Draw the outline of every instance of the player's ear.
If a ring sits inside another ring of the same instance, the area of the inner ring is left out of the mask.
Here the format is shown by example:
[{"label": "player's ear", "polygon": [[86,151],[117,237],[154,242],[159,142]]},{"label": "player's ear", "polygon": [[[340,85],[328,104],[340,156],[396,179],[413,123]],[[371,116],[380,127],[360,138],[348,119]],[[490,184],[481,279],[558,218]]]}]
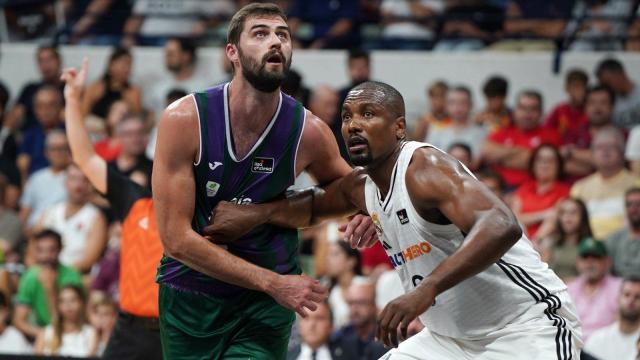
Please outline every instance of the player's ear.
[{"label": "player's ear", "polygon": [[225,46],[225,52],[228,59],[231,63],[234,67],[236,65],[235,64],[239,63],[239,55],[238,50],[236,45],[229,43]]},{"label": "player's ear", "polygon": [[396,137],[398,140],[407,138],[406,137],[406,121],[404,116],[401,116],[395,119],[395,127]]}]

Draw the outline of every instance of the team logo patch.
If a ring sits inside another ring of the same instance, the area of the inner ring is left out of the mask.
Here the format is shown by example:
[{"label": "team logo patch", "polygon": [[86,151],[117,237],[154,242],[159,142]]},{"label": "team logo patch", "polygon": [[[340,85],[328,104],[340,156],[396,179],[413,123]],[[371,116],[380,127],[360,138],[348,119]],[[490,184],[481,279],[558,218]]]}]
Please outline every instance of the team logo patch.
[{"label": "team logo patch", "polygon": [[274,159],[272,158],[267,158],[257,157],[253,159],[252,168],[252,172],[259,173],[273,173],[274,163]]},{"label": "team logo patch", "polygon": [[371,218],[374,224],[376,232],[379,237],[381,237],[383,233],[383,230],[377,214],[375,212],[371,214]]},{"label": "team logo patch", "polygon": [[205,185],[208,198],[209,197],[214,197],[217,193],[220,187],[220,184],[216,182],[211,181],[207,181],[206,185]]},{"label": "team logo patch", "polygon": [[402,209],[396,212],[397,216],[401,224],[404,224],[402,225],[409,223],[409,221],[407,213],[405,209]]}]

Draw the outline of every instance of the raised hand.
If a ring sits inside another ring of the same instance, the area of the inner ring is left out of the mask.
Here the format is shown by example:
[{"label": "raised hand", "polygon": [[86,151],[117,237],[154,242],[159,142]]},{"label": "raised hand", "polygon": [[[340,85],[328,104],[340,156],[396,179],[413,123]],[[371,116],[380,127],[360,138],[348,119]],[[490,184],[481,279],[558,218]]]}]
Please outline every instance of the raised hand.
[{"label": "raised hand", "polygon": [[274,298],[281,305],[296,312],[303,317],[307,316],[307,309],[313,311],[317,309],[317,303],[324,302],[328,295],[327,289],[321,285],[319,281],[304,275],[282,275],[272,284],[268,294]]},{"label": "raised hand", "polygon": [[352,248],[358,248],[371,247],[379,240],[376,231],[375,225],[370,217],[362,214],[357,214],[351,219],[349,223],[340,226],[339,230],[344,232],[344,237],[345,241],[349,242]]},{"label": "raised hand", "polygon": [[64,69],[60,80],[65,81],[64,96],[66,101],[73,100],[80,100],[83,92],[87,76],[89,63],[87,57],[83,58],[81,67],[79,72],[76,68],[68,68]]}]

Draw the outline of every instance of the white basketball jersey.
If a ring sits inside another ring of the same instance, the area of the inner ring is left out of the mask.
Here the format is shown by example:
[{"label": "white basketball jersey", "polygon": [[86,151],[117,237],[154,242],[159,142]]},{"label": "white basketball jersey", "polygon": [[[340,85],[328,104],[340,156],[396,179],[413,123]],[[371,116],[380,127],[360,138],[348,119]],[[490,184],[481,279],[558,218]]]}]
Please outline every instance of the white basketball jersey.
[{"label": "white basketball jersey", "polygon": [[[429,310],[420,316],[421,321],[433,332],[450,337],[465,339],[476,339],[503,327],[535,304],[541,302],[548,304],[549,317],[562,305],[555,293],[565,290],[566,286],[540,258],[525,235],[497,262],[479,274],[466,280],[436,297],[435,303]],[[382,244],[401,279],[406,292],[411,291],[445,259],[455,252],[466,236],[454,224],[444,225],[429,223],[419,216],[413,205],[406,188],[405,175],[414,151],[422,147],[434,147],[428,143],[406,142],[403,147],[394,167],[387,196],[383,199],[378,188],[370,178],[366,179],[365,196],[367,209],[375,224]]]}]

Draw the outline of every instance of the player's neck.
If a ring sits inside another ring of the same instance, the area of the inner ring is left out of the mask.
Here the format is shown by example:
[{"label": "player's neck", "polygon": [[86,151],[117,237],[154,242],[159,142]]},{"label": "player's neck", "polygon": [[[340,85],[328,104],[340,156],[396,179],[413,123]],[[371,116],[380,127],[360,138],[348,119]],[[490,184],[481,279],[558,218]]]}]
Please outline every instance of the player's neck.
[{"label": "player's neck", "polygon": [[391,178],[393,169],[401,151],[401,142],[400,141],[391,153],[367,166],[367,172],[378,188],[385,199],[391,185]]},{"label": "player's neck", "polygon": [[229,103],[230,119],[232,124],[241,124],[245,127],[257,128],[262,129],[264,124],[270,120],[275,112],[278,105],[280,94],[279,88],[275,92],[268,93],[262,92],[256,89],[243,78],[237,75],[230,84],[228,89],[229,93]]}]

